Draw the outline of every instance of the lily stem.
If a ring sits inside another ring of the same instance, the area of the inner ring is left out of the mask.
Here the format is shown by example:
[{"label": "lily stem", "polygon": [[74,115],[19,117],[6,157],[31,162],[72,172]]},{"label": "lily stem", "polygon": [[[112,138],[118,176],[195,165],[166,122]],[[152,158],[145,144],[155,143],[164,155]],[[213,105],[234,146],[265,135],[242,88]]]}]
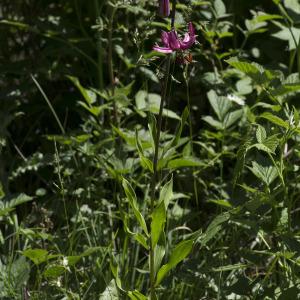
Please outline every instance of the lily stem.
[{"label": "lily stem", "polygon": [[[161,99],[158,117],[157,122],[157,128],[156,132],[153,162],[153,172],[150,189],[151,193],[151,205],[150,214],[152,215],[154,209],[155,203],[155,195],[158,173],[158,167],[157,169],[158,164],[159,144],[162,125],[162,119],[164,103],[165,103],[167,95],[169,75],[170,71],[171,60],[171,56],[170,54],[168,58],[167,58],[164,83],[162,87]],[[156,300],[155,291],[155,281],[154,258],[154,248],[152,244],[152,240],[150,236],[150,251],[149,255],[150,261],[150,300]]]},{"label": "lily stem", "polygon": [[[167,59],[166,65],[164,82],[162,88],[161,95],[161,99],[156,129],[156,134],[154,144],[153,171],[150,188],[150,195],[151,199],[150,214],[152,214],[154,210],[155,202],[155,198],[158,173],[158,164],[159,146],[162,124],[163,107],[167,97],[168,88],[168,84],[170,75],[171,55],[169,55]],[[150,237],[150,242],[149,259],[150,269],[149,267],[150,275],[150,300],[156,300],[155,287],[155,281],[156,277],[154,265],[154,256],[155,254],[151,236]],[[176,1],[177,0],[173,0],[173,3],[171,15],[171,29],[175,28]]]}]

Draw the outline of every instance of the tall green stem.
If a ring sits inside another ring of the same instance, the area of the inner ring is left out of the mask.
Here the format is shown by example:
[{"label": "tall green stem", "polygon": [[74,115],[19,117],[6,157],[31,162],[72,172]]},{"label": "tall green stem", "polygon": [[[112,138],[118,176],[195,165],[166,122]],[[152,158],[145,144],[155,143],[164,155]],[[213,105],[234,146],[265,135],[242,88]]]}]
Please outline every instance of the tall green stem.
[{"label": "tall green stem", "polygon": [[[167,59],[166,65],[164,82],[162,87],[160,107],[157,121],[155,141],[154,142],[153,172],[150,188],[150,195],[151,199],[150,214],[152,214],[154,210],[155,202],[155,194],[157,182],[158,172],[158,165],[159,145],[162,123],[163,108],[166,100],[168,88],[168,84],[170,73],[170,67],[172,58],[170,54]],[[154,265],[154,255],[155,255],[151,237],[149,242],[150,246],[149,254],[150,270],[150,300],[156,300],[155,287],[155,277],[156,277]],[[175,28],[176,1],[177,0],[173,0],[173,3],[171,15],[171,29]]]},{"label": "tall green stem", "polygon": [[[157,167],[158,163],[159,145],[160,138],[162,123],[162,119],[163,109],[167,94],[168,82],[169,78],[171,59],[171,55],[167,58],[165,74],[165,79],[164,83],[162,87],[161,99],[158,117],[157,122],[157,128],[155,140],[155,145],[153,161],[153,172],[150,189],[151,193],[151,205],[150,210],[151,216],[154,209],[155,201],[155,193],[157,181],[158,172]],[[155,294],[155,281],[154,258],[154,248],[150,237],[150,251],[149,255],[150,261],[150,300],[156,299]]]}]

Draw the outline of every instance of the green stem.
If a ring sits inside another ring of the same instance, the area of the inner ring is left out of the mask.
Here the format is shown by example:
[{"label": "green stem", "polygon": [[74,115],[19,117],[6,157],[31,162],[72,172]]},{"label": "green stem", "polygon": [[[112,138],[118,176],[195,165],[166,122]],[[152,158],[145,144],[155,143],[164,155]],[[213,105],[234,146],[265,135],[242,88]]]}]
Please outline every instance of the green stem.
[{"label": "green stem", "polygon": [[[155,201],[155,193],[157,181],[158,172],[157,168],[158,164],[159,144],[162,125],[162,118],[164,103],[166,99],[167,94],[167,90],[169,77],[171,60],[171,54],[167,59],[165,75],[165,80],[162,88],[161,99],[158,117],[157,122],[157,130],[155,140],[155,145],[153,163],[153,173],[150,187],[151,199],[150,214],[152,215],[154,209]],[[149,253],[150,263],[150,300],[156,299],[155,292],[155,281],[154,258],[154,246],[153,248],[151,237],[150,238],[150,249]]]},{"label": "green stem", "polygon": [[[116,12],[116,8],[114,5],[111,9],[111,14],[109,19],[108,32],[108,69],[111,87],[112,89],[112,96],[114,96],[115,82],[114,74],[113,69],[113,45],[112,41],[113,25],[114,17]],[[116,103],[114,99],[113,102],[113,117],[116,125],[118,124],[118,120]]]},{"label": "green stem", "polygon": [[[187,63],[185,70],[185,75],[184,75],[186,86],[186,92],[187,102],[189,113],[189,131],[191,148],[191,152],[192,156],[194,155],[193,142],[193,130],[192,125],[191,106],[190,100],[189,85],[188,68],[188,64]],[[199,206],[199,202],[197,188],[197,182],[195,177],[195,173],[196,169],[197,168],[193,167],[193,181],[195,197],[197,206]]]}]

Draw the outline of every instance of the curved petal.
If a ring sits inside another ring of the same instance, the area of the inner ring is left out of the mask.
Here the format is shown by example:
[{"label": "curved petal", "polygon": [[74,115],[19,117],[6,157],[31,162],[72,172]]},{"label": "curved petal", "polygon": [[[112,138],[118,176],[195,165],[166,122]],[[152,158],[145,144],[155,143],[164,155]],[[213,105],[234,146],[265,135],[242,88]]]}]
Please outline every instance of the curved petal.
[{"label": "curved petal", "polygon": [[169,41],[169,46],[172,50],[176,50],[180,49],[180,44],[177,34],[173,29],[172,31],[168,33]]},{"label": "curved petal", "polygon": [[195,36],[195,29],[191,21],[190,23],[189,21],[188,26],[188,31],[190,35],[191,36]]},{"label": "curved petal", "polygon": [[189,40],[185,42],[184,41],[180,41],[180,49],[185,50],[191,47],[195,42],[196,38],[194,37],[189,37]]},{"label": "curved petal", "polygon": [[153,47],[153,50],[161,53],[172,53],[173,51],[172,49],[165,47],[161,47],[157,45]]},{"label": "curved petal", "polygon": [[169,36],[167,32],[163,31],[162,31],[161,35],[161,39],[165,47],[169,48]]}]

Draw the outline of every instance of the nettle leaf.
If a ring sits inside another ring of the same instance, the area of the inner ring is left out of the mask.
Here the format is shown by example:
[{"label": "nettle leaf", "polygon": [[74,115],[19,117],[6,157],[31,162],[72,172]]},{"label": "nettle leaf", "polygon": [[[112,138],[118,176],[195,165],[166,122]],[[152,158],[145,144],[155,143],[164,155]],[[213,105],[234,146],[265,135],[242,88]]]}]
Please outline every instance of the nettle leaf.
[{"label": "nettle leaf", "polygon": [[168,263],[162,266],[158,271],[155,286],[159,285],[160,283],[168,273],[170,270],[176,267],[178,263],[179,263],[187,257],[191,251],[193,246],[194,242],[193,240],[185,240],[176,245],[171,254]]},{"label": "nettle leaf", "polygon": [[216,120],[210,116],[206,116],[202,117],[203,120],[213,127],[217,129],[221,129],[219,130],[223,129],[223,124],[219,121]]},{"label": "nettle leaf", "polygon": [[271,91],[271,94],[276,97],[277,96],[281,96],[293,93],[298,92],[300,91],[300,83],[294,83],[292,84],[285,84],[281,85],[275,89]]},{"label": "nettle leaf", "polygon": [[256,177],[260,179],[268,186],[275,180],[278,175],[278,173],[275,167],[270,165],[271,166],[263,166],[254,161],[253,163],[252,161],[252,167],[248,167]]},{"label": "nettle leaf", "polygon": [[200,238],[200,240],[202,247],[206,245],[212,238],[216,236],[216,234],[220,231],[222,224],[228,221],[230,217],[229,211],[224,213],[219,215],[210,223],[205,232]]},{"label": "nettle leaf", "polygon": [[147,236],[148,236],[148,231],[146,223],[143,217],[138,208],[136,195],[132,187],[128,181],[124,178],[123,179],[122,184],[126,195],[130,205],[133,210],[135,216],[141,227]]},{"label": "nettle leaf", "polygon": [[266,119],[274,124],[284,128],[287,129],[289,129],[289,123],[283,120],[277,116],[271,113],[267,112],[266,112],[262,114],[261,113],[260,118],[262,118]]},{"label": "nettle leaf", "polygon": [[233,125],[242,117],[243,113],[243,109],[239,109],[239,110],[234,111],[227,114],[223,123],[224,124],[223,127],[224,129],[228,128]]},{"label": "nettle leaf", "polygon": [[266,131],[264,127],[260,125],[258,125],[256,132],[256,138],[258,142],[259,143],[263,143],[267,136]]},{"label": "nettle leaf", "polygon": [[232,104],[226,97],[218,96],[216,92],[214,90],[210,90],[207,94],[208,99],[211,105],[219,120],[219,121],[223,121],[226,115],[232,106]]}]

